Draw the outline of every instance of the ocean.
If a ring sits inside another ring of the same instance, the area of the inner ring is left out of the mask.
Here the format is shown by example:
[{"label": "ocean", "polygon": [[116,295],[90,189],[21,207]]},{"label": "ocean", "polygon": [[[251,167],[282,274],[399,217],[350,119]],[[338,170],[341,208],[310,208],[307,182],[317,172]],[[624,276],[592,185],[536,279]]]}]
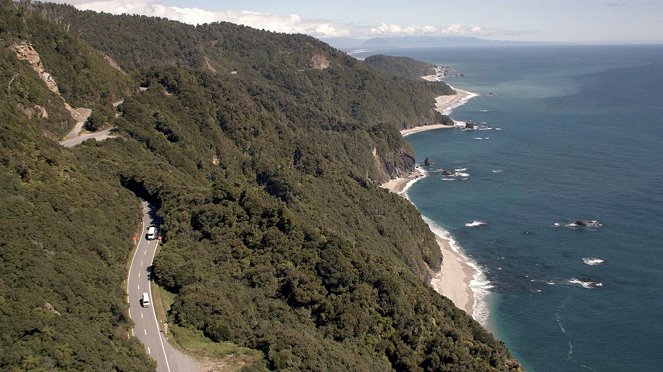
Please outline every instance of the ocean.
[{"label": "ocean", "polygon": [[[427,176],[410,186],[406,194],[426,218],[450,233],[461,250],[481,269],[482,280],[473,284],[481,291],[475,317],[503,341],[528,371],[663,371],[663,46],[546,46],[530,47],[411,49],[379,51],[384,54],[403,55],[453,68],[464,77],[445,78],[452,86],[480,94],[452,112],[453,119],[478,123],[481,131],[441,130],[418,133],[406,137],[416,151],[419,166],[428,155],[434,164],[426,169]],[[463,175],[448,177],[439,173],[443,169],[459,170]]]}]

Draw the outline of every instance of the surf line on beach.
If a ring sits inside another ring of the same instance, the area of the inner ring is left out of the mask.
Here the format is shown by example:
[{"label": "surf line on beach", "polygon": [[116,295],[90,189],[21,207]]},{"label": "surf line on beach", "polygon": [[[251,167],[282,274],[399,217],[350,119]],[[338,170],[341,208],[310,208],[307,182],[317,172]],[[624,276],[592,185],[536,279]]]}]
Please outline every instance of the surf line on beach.
[{"label": "surf line on beach", "polygon": [[[468,257],[449,232],[429,218],[423,215],[423,219],[428,225],[435,236],[443,257],[442,267],[437,272],[431,272],[431,278],[429,283],[435,291],[448,298],[459,308],[463,310],[484,326],[487,326],[489,314],[488,297],[491,286],[485,274],[477,262]],[[416,183],[428,175],[425,169],[418,167],[413,173],[406,177],[394,178],[380,186],[400,195],[412,203],[407,192]],[[455,89],[458,94],[450,96],[441,96],[436,98],[436,110],[447,115],[454,109],[464,104],[478,94],[458,89]],[[418,132],[453,127],[445,125],[427,125],[401,131],[403,136]]]},{"label": "surf line on beach", "polygon": [[[444,115],[450,115],[453,110],[454,109],[463,105],[473,98],[479,96],[479,94],[452,87],[456,91],[456,95],[444,95],[436,97],[435,106],[436,111],[437,111]],[[441,129],[455,128],[455,125],[435,124],[429,124],[415,127],[413,128],[401,130],[400,132],[403,138],[412,134],[430,130]]]}]

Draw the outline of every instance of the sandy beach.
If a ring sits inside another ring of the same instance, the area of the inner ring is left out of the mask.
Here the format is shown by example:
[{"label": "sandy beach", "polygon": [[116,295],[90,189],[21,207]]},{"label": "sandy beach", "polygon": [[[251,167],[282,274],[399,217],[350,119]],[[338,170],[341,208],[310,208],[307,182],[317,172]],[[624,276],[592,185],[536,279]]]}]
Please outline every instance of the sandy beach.
[{"label": "sandy beach", "polygon": [[[465,311],[468,315],[472,316],[474,308],[474,294],[470,285],[473,278],[474,270],[468,263],[464,257],[453,249],[450,241],[447,237],[435,234],[443,257],[442,270],[433,273],[430,284],[437,292],[448,298],[459,308]],[[455,108],[463,104],[477,94],[455,88],[457,94],[440,96],[436,98],[436,110],[447,116]],[[423,176],[422,172],[416,171],[405,177],[394,178],[380,186],[392,192],[402,195],[408,184]],[[403,136],[428,130],[453,128],[453,126],[438,124],[433,124],[400,131]],[[421,77],[429,81],[440,81],[436,75]]]},{"label": "sandy beach", "polygon": [[[453,109],[464,104],[470,99],[476,96],[478,94],[454,88],[456,95],[444,95],[436,97],[435,107],[437,111],[444,115],[449,115]],[[400,131],[401,135],[405,137],[414,133],[438,129],[442,129],[455,128],[452,126],[441,124],[432,124],[430,125],[425,125],[403,130]]]},{"label": "sandy beach", "polygon": [[[469,315],[473,316],[474,298],[470,283],[473,278],[473,268],[467,264],[463,257],[452,249],[450,241],[445,237],[436,234],[436,239],[443,256],[443,263],[440,271],[433,273],[430,283],[433,288],[439,293],[448,298],[459,308],[463,310]],[[380,186],[394,193],[401,194],[405,188],[410,182],[423,176],[419,171],[416,171],[406,177],[402,177],[390,180]]]},{"label": "sandy beach", "polygon": [[400,132],[403,137],[416,133],[426,131],[438,129],[447,129],[454,128],[456,127],[442,124],[432,124],[430,125],[426,125],[413,128],[409,129],[401,130]]}]

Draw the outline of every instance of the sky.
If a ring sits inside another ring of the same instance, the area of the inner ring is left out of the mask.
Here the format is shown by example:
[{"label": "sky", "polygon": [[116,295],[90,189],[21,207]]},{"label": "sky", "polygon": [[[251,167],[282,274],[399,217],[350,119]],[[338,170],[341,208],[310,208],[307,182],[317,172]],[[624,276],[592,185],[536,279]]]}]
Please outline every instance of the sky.
[{"label": "sky", "polygon": [[344,0],[332,1],[310,0],[135,0],[55,0],[80,8],[117,14],[128,13],[163,17],[193,24],[226,21],[272,31],[291,33],[302,33],[321,38],[347,37],[365,39],[375,37],[414,36],[468,36],[496,40],[584,43],[663,43],[663,0],[396,0]]}]

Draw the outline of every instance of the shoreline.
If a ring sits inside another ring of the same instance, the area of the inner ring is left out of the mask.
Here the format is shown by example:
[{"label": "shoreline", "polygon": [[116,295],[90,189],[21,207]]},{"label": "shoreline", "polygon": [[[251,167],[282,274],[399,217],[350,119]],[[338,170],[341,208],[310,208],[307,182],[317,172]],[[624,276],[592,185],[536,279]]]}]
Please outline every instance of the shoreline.
[{"label": "shoreline", "polygon": [[[443,258],[442,265],[439,271],[433,272],[428,284],[438,293],[450,299],[456,307],[463,310],[476,320],[485,316],[484,304],[478,305],[480,288],[474,288],[473,284],[484,284],[483,274],[478,266],[462,253],[460,249],[455,243],[449,232],[445,230],[426,217],[421,216],[435,236]],[[464,104],[479,94],[451,87],[456,91],[455,95],[440,96],[436,97],[436,110],[444,115],[448,115],[456,108]],[[399,177],[386,182],[380,186],[403,197],[411,202],[405,192],[415,183],[426,176],[426,172],[422,169],[418,168],[407,177]],[[454,128],[454,126],[439,124],[432,124],[399,131],[403,137],[416,133],[432,130]],[[430,81],[441,81],[437,75],[424,76],[423,79]]]},{"label": "shoreline", "polygon": [[[474,318],[475,304],[475,294],[471,285],[473,280],[475,280],[475,269],[468,263],[467,258],[458,252],[453,247],[454,241],[449,237],[436,231],[427,218],[423,218],[435,236],[443,258],[441,270],[432,273],[429,283],[435,291],[451,300],[455,306],[461,309]],[[399,195],[410,201],[405,193],[409,187],[419,180],[425,177],[425,173],[418,169],[406,177],[401,177],[393,179],[379,186]]]},{"label": "shoreline", "polygon": [[[456,108],[463,105],[471,99],[479,95],[479,94],[451,87],[456,91],[456,95],[443,95],[436,97],[435,106],[435,110],[439,112],[443,115],[448,115]],[[431,124],[429,125],[424,125],[402,130],[400,132],[403,137],[405,137],[412,134],[430,130],[456,128],[455,126],[440,124]]]}]

